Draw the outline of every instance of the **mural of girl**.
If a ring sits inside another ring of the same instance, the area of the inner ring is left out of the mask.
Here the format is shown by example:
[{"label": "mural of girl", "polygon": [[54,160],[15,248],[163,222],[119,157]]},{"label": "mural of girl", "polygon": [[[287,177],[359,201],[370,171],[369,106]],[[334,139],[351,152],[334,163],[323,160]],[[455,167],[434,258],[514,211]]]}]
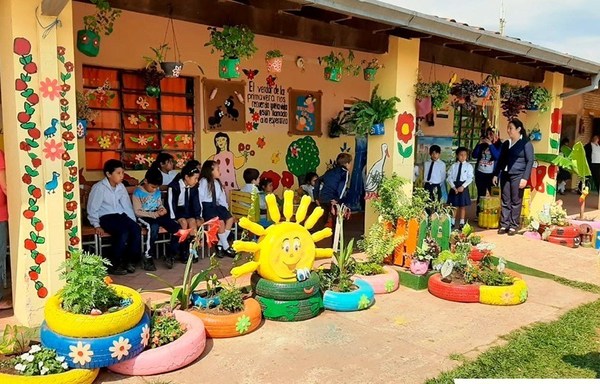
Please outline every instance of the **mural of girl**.
[{"label": "mural of girl", "polygon": [[226,194],[229,195],[229,191],[239,188],[236,178],[236,169],[242,168],[245,164],[247,160],[247,157],[243,155],[235,156],[233,152],[230,151],[230,139],[227,133],[219,132],[214,136],[214,142],[216,153],[208,158],[208,160],[215,160],[219,165],[219,169],[221,174],[220,179]]}]

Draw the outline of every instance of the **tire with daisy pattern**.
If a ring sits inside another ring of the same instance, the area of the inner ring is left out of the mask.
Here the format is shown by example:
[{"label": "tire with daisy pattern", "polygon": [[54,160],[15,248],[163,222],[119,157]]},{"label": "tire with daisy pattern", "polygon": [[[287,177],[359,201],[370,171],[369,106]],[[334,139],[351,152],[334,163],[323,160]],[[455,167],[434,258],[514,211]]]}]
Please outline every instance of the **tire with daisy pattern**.
[{"label": "tire with daisy pattern", "polygon": [[374,303],[375,299],[374,297],[375,293],[370,284],[365,281],[357,279],[353,283],[357,286],[356,290],[349,292],[338,292],[330,290],[326,290],[323,298],[324,308],[329,310],[346,312],[351,311],[357,311],[369,308]]},{"label": "tire with daisy pattern", "polygon": [[264,318],[270,320],[277,321],[290,322],[301,321],[313,318],[319,315],[323,309],[323,301],[320,294],[319,294],[303,300],[292,300],[284,301],[258,296],[255,297],[259,302],[262,308]]},{"label": "tire with daisy pattern", "polygon": [[144,312],[142,319],[132,328],[124,332],[109,336],[96,338],[74,338],[58,334],[49,328],[46,322],[43,323],[40,330],[41,342],[43,346],[56,350],[58,356],[64,356],[66,362],[70,368],[84,368],[89,369],[107,367],[132,358],[141,353],[147,345],[150,335],[150,316]]},{"label": "tire with daisy pattern", "polygon": [[47,325],[51,330],[61,335],[77,338],[93,338],[102,337],[119,334],[130,329],[140,322],[144,313],[145,306],[141,296],[138,292],[131,288],[115,284],[111,284],[119,296],[125,299],[131,299],[131,304],[115,312],[98,315],[73,314],[63,309],[58,295],[54,295],[47,300],[44,310],[44,318]]},{"label": "tire with daisy pattern", "polygon": [[87,369],[73,369],[62,373],[40,376],[32,376],[12,375],[0,373],[0,383],[7,384],[87,384],[92,384],[99,372],[98,368],[91,370]]},{"label": "tire with daisy pattern", "polygon": [[184,334],[176,340],[170,343],[157,348],[144,350],[142,353],[133,358],[108,367],[111,371],[126,375],[131,375],[142,376],[159,374],[169,372],[186,366],[190,364],[200,357],[204,350],[206,342],[205,328],[203,322],[197,317],[187,312],[177,310],[173,312],[175,317],[186,329]]},{"label": "tire with daisy pattern", "polygon": [[255,294],[265,298],[284,301],[295,300],[302,300],[307,299],[315,295],[320,295],[320,281],[318,273],[311,273],[308,279],[300,282],[286,283],[275,282],[262,278],[258,273],[254,273],[251,278],[251,284]]},{"label": "tire with daisy pattern", "polygon": [[383,274],[371,275],[370,276],[356,275],[354,277],[361,280],[365,281],[371,285],[376,295],[377,294],[384,294],[393,292],[397,290],[399,286],[399,276],[398,272],[391,268],[385,265]]},{"label": "tire with daisy pattern", "polygon": [[226,338],[244,335],[253,331],[260,325],[262,318],[261,306],[254,298],[244,299],[244,310],[239,312],[221,315],[196,310],[189,312],[201,319],[205,326],[206,333],[207,337],[216,338]]}]

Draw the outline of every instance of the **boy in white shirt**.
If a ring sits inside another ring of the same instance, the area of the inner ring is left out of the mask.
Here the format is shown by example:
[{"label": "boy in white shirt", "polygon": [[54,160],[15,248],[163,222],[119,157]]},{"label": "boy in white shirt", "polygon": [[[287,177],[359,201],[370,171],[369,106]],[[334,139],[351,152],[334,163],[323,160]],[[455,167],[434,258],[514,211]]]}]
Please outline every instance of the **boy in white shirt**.
[{"label": "boy in white shirt", "polygon": [[424,189],[428,191],[432,201],[441,200],[442,194],[442,183],[444,183],[446,178],[446,164],[440,159],[441,149],[438,145],[432,145],[429,150],[431,160],[425,162],[424,167]]}]

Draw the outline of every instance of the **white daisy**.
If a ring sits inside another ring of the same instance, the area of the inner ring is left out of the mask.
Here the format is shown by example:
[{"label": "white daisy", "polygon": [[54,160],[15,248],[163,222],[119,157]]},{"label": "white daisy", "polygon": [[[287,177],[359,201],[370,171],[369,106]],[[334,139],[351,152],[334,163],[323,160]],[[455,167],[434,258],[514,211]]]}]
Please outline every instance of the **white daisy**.
[{"label": "white daisy", "polygon": [[150,336],[149,327],[146,323],[142,329],[141,338],[141,343],[145,348],[148,344],[149,338]]},{"label": "white daisy", "polygon": [[129,342],[129,338],[123,338],[121,335],[118,340],[113,340],[113,346],[110,347],[109,350],[111,352],[111,357],[116,358],[120,361],[123,357],[128,355],[130,350],[132,346]]},{"label": "white daisy", "polygon": [[25,371],[26,367],[25,365],[19,363],[15,365],[14,369],[20,372],[21,372]]},{"label": "white daisy", "polygon": [[40,371],[41,376],[42,375],[45,375],[48,371],[49,373],[49,369],[46,367],[42,367]]},{"label": "white daisy", "polygon": [[83,344],[80,340],[76,346],[69,346],[70,350],[69,356],[72,360],[74,364],[79,364],[83,366],[84,365],[90,362],[94,353],[91,349],[90,351],[91,345],[89,344]]},{"label": "white daisy", "polygon": [[34,345],[30,348],[29,353],[34,354],[40,351],[41,351],[41,349],[40,345],[36,345],[38,344]]}]

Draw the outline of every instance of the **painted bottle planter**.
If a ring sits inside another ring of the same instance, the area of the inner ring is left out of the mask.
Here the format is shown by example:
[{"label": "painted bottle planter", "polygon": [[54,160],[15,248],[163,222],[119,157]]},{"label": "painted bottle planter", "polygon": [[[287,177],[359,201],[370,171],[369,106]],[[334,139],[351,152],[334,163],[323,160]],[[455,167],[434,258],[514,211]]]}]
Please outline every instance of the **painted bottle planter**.
[{"label": "painted bottle planter", "polygon": [[330,290],[325,291],[323,299],[324,308],[335,311],[347,312],[363,310],[369,308],[375,301],[374,297],[375,293],[374,290],[368,282],[358,279],[353,283],[357,286],[356,290],[349,292],[338,292]]},{"label": "painted bottle planter", "polygon": [[255,299],[249,298],[244,301],[245,307],[243,311],[235,313],[220,315],[213,314],[196,310],[190,312],[195,316],[201,319],[204,323],[207,337],[216,338],[224,338],[235,337],[247,334],[257,329],[261,322],[262,318],[261,306]]},{"label": "painted bottle planter", "polygon": [[146,94],[150,97],[158,98],[160,95],[161,91],[159,86],[146,86]]},{"label": "painted bottle planter", "polygon": [[221,304],[220,297],[217,295],[209,297],[205,297],[200,293],[195,292],[191,294],[191,300],[192,304],[196,307],[203,308],[212,308],[217,306]]},{"label": "painted bottle planter", "polygon": [[378,124],[374,124],[371,128],[370,134],[373,135],[384,135],[385,131],[383,122]]},{"label": "painted bottle planter", "polygon": [[227,58],[219,60],[219,77],[225,79],[234,79],[240,76],[240,58]]},{"label": "painted bottle planter", "polygon": [[429,260],[425,260],[423,261],[415,259],[412,259],[412,260],[409,267],[411,272],[415,275],[421,276],[426,274],[429,268]]},{"label": "painted bottle planter", "polygon": [[334,82],[340,82],[342,77],[342,73],[341,69],[337,68],[329,67],[325,67],[324,70],[324,75],[325,79]]},{"label": "painted bottle planter", "polygon": [[132,300],[130,305],[115,312],[98,315],[73,314],[62,309],[62,303],[58,295],[54,295],[47,300],[44,310],[44,317],[47,324],[50,329],[58,334],[66,336],[84,338],[93,338],[113,335],[121,333],[130,329],[140,322],[144,313],[145,306],[141,296],[138,292],[128,287],[114,284],[111,285],[120,297]]},{"label": "painted bottle planter", "polygon": [[393,292],[397,290],[399,286],[399,276],[398,272],[393,269],[389,267],[385,266],[383,274],[373,275],[368,276],[362,275],[355,275],[354,278],[356,280],[362,280],[368,283],[373,289],[375,294],[384,294]]},{"label": "painted bottle planter", "polygon": [[482,98],[486,98],[489,94],[490,92],[490,88],[487,86],[481,86],[478,91],[477,96],[478,97]]},{"label": "painted bottle planter", "polygon": [[183,68],[183,63],[181,62],[161,62],[160,64],[161,68],[165,74],[166,77],[171,78],[178,78]]},{"label": "painted bottle planter", "polygon": [[84,29],[77,32],[77,47],[80,52],[87,56],[91,57],[95,57],[99,54],[100,40],[100,36],[91,30]]},{"label": "painted bottle planter", "polygon": [[282,72],[283,57],[271,57],[273,58],[266,59],[267,71],[270,73],[278,73]]},{"label": "painted bottle planter", "polygon": [[369,81],[374,81],[377,71],[377,69],[371,68],[364,68],[363,71],[364,80]]},{"label": "painted bottle planter", "polygon": [[132,359],[110,366],[110,370],[124,375],[141,376],[160,374],[176,370],[186,366],[192,363],[201,356],[205,348],[206,340],[205,328],[203,322],[197,317],[190,313],[182,311],[174,311],[174,316],[180,324],[184,325],[186,329],[185,333],[176,340],[170,343],[154,349],[147,349]]},{"label": "painted bottle planter", "polygon": [[13,375],[0,373],[0,382],[8,384],[55,384],[59,383],[72,384],[92,384],[96,378],[99,372],[99,369],[90,370],[86,369],[73,369],[62,373],[40,376],[33,376]]},{"label": "painted bottle planter", "polygon": [[77,122],[77,137],[78,139],[82,139],[86,137],[87,131],[88,121],[85,119],[78,119]]},{"label": "painted bottle planter", "polygon": [[542,139],[542,133],[540,132],[532,132],[530,135],[530,139],[533,141],[541,141]]}]

